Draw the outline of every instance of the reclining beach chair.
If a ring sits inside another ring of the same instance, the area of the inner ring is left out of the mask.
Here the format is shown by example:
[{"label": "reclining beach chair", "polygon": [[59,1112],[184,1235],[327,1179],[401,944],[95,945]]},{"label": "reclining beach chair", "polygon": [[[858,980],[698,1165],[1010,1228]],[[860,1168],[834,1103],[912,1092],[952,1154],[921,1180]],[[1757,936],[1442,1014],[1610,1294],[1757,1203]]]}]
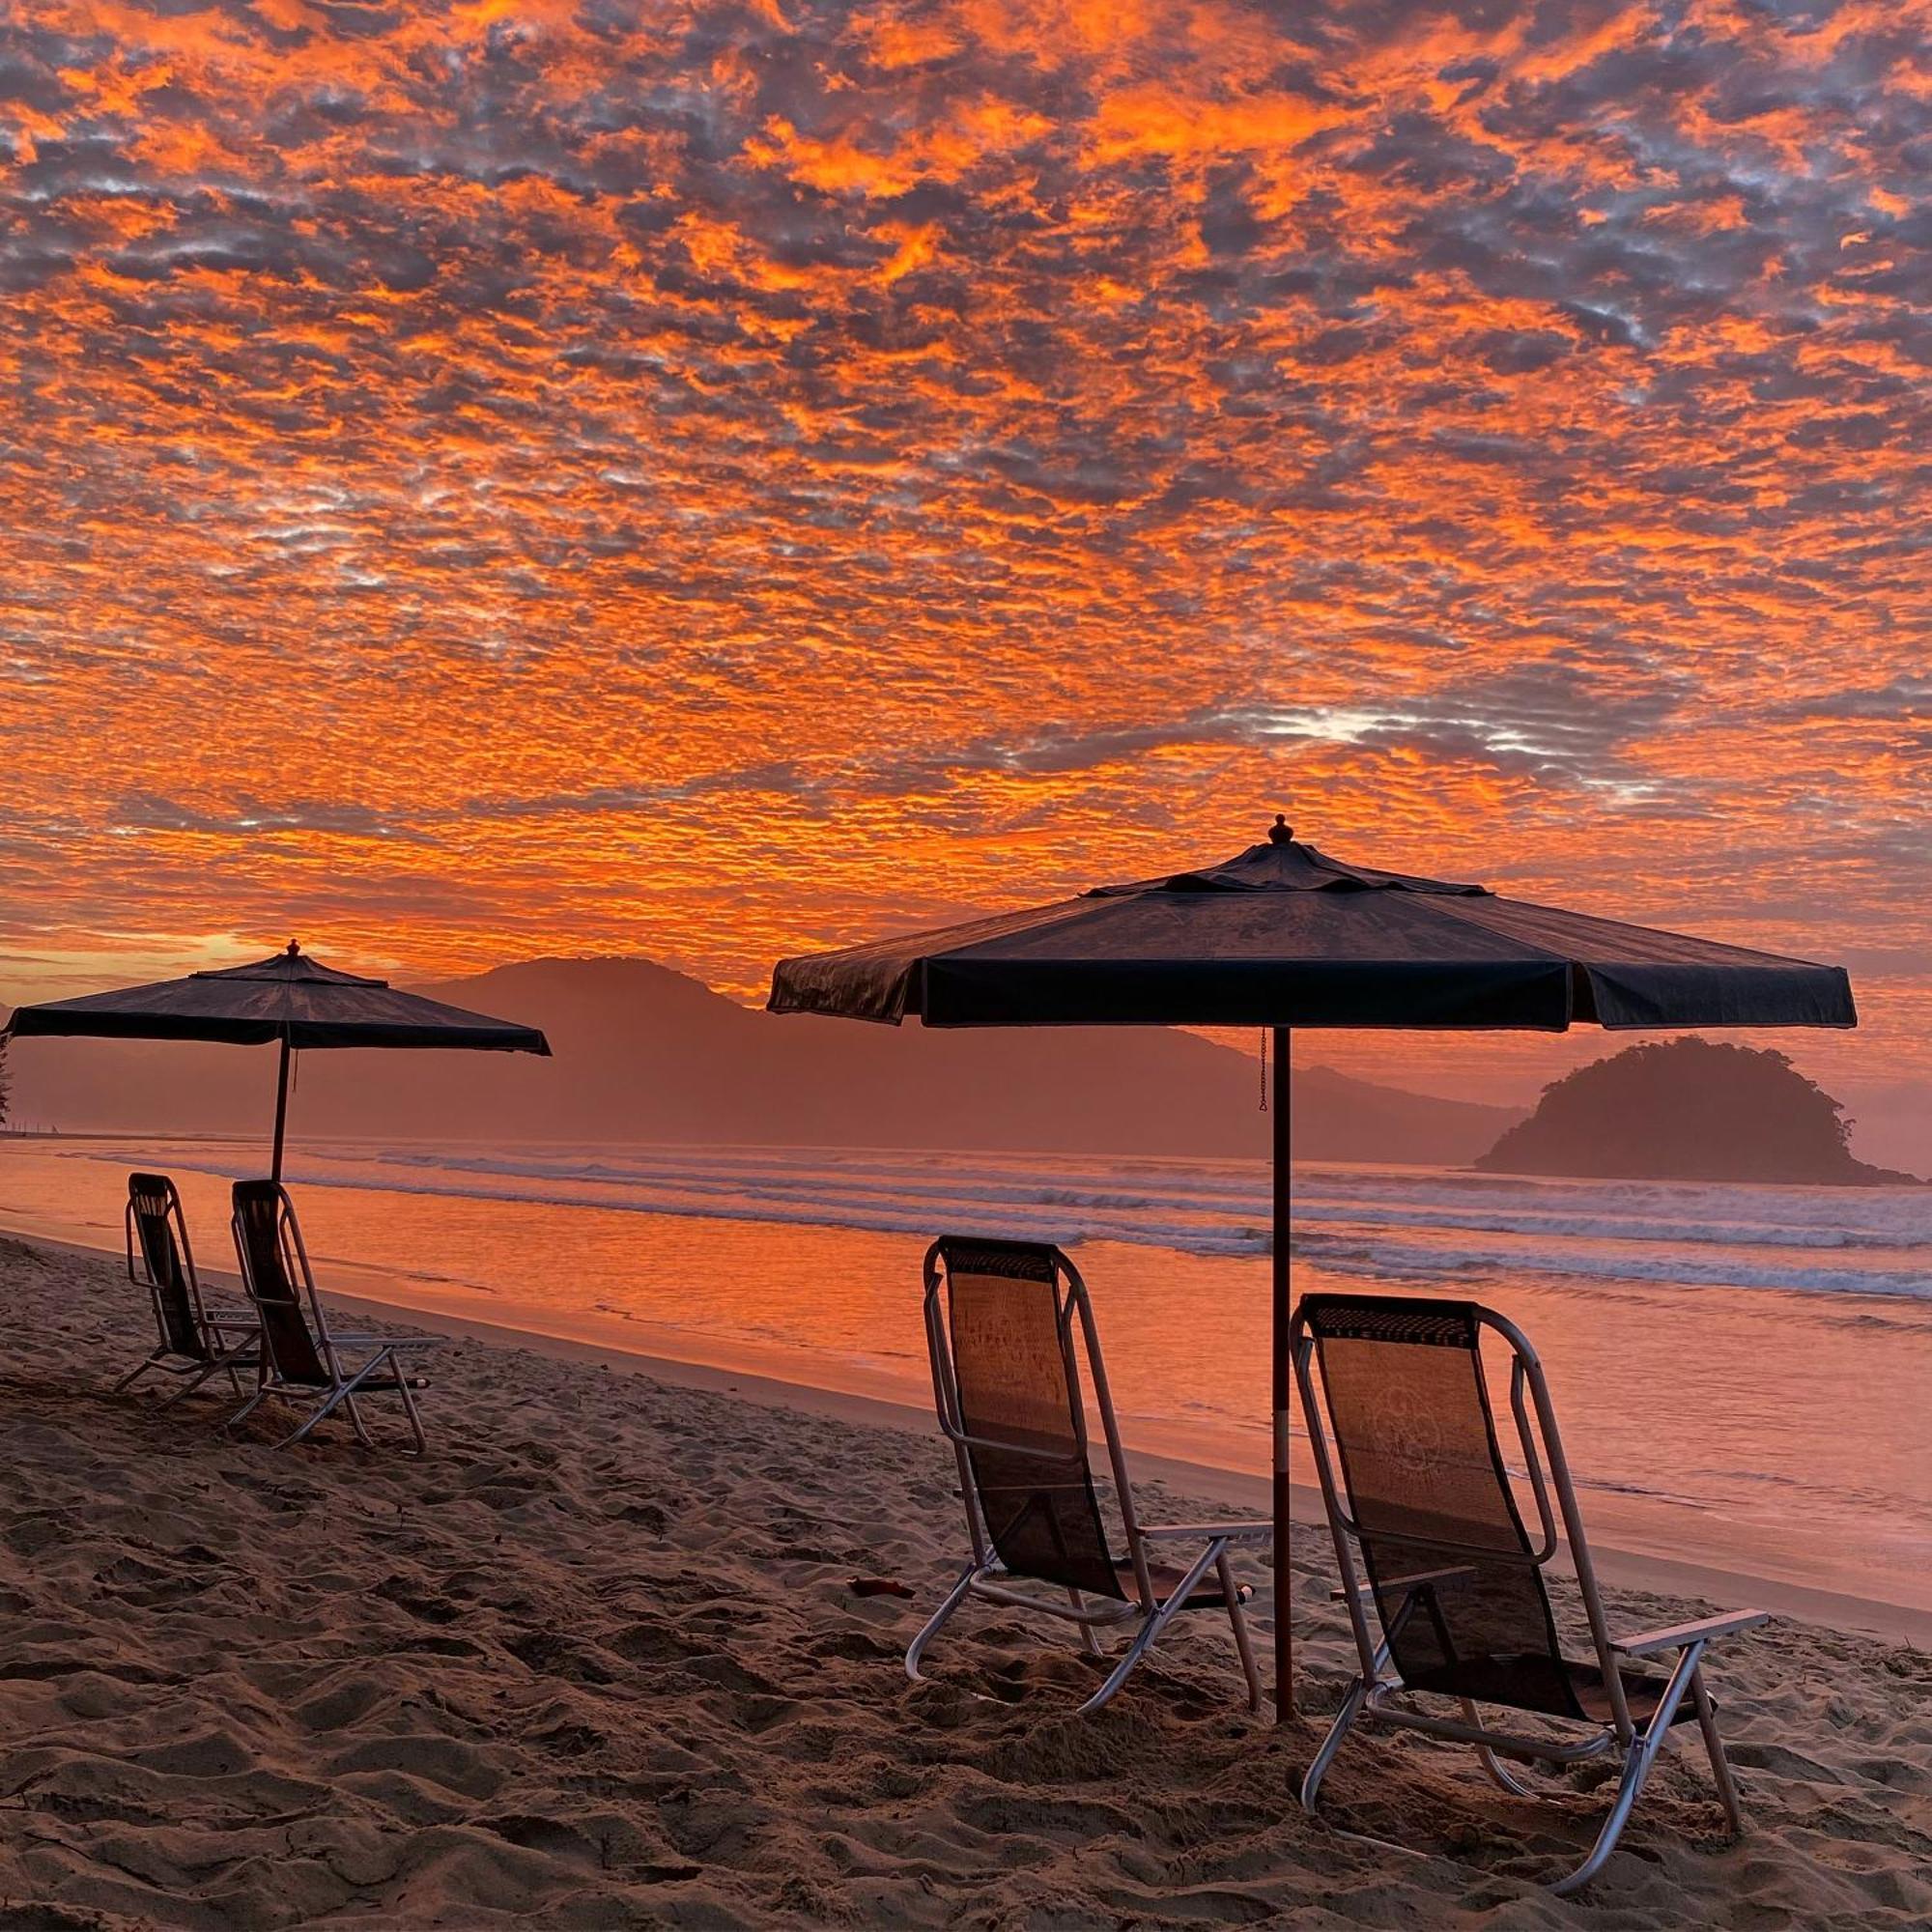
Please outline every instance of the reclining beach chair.
[{"label": "reclining beach chair", "polygon": [[[1242,1608],[1252,1592],[1235,1582],[1228,1551],[1236,1543],[1267,1545],[1271,1531],[1264,1521],[1143,1527],[1139,1522],[1088,1293],[1073,1264],[1053,1245],[943,1236],[929,1248],[924,1264],[924,1316],[940,1427],[955,1449],[973,1557],[906,1653],[906,1671],[917,1682],[926,1645],[968,1598],[1043,1613],[1075,1624],[1088,1655],[1101,1655],[1098,1632],[1116,1627],[1132,1630],[1132,1638],[1101,1685],[1080,1708],[1083,1715],[1107,1704],[1170,1623],[1184,1610],[1224,1609],[1231,1621],[1252,1709],[1260,1710],[1263,1695]],[[1103,1520],[1088,1458],[1087,1419],[1075,1351],[1076,1323],[1105,1440],[1125,1551],[1118,1555]],[[1168,1547],[1199,1548],[1186,1565],[1156,1560]]]},{"label": "reclining beach chair", "polygon": [[[440,1346],[442,1337],[332,1333],[318,1294],[294,1208],[286,1189],[270,1179],[234,1183],[232,1228],[244,1286],[260,1321],[263,1363],[261,1382],[253,1397],[222,1426],[233,1429],[270,1396],[312,1406],[312,1412],[274,1447],[286,1447],[306,1437],[338,1407],[344,1408],[361,1444],[374,1448],[357,1406],[358,1400],[374,1395],[398,1395],[412,1434],[413,1449],[400,1453],[421,1456],[427,1445],[414,1397],[429,1382],[406,1370],[404,1357],[422,1349]],[[341,1351],[353,1349],[362,1359],[352,1365]]]},{"label": "reclining beach chair", "polygon": [[204,1304],[178,1190],[167,1176],[131,1173],[124,1220],[128,1276],[148,1291],[157,1330],[157,1346],[113,1386],[120,1394],[153,1370],[183,1378],[182,1383],[160,1406],[165,1407],[194,1393],[213,1376],[226,1371],[237,1395],[242,1392],[238,1370],[256,1367],[259,1324],[253,1312],[209,1311]]},{"label": "reclining beach chair", "polygon": [[[1743,1830],[1739,1804],[1701,1668],[1710,1642],[1767,1622],[1767,1613],[1749,1609],[1614,1638],[1609,1632],[1543,1371],[1534,1350],[1513,1322],[1472,1302],[1321,1293],[1303,1298],[1291,1323],[1294,1368],[1361,1666],[1302,1785],[1301,1802],[1310,1812],[1342,1741],[1358,1721],[1401,1726],[1472,1746],[1487,1775],[1515,1795],[1539,1796],[1502,1765],[1505,1758],[1563,1767],[1607,1756],[1621,1766],[1614,1800],[1588,1857],[1552,1889],[1576,1892],[1607,1860],[1674,1724],[1695,1717],[1733,1834]],[[1481,1350],[1486,1330],[1508,1347],[1510,1405],[1538,1521],[1534,1540],[1526,1529],[1499,1442]],[[1560,1651],[1544,1571],[1558,1547],[1551,1488],[1582,1599],[1594,1662],[1572,1662]],[[1479,1705],[1552,1720],[1530,1734],[1490,1720]],[[1667,1678],[1625,1667],[1631,1661],[1675,1656]],[[1411,1707],[1417,1694],[1459,1705],[1460,1719]]]}]

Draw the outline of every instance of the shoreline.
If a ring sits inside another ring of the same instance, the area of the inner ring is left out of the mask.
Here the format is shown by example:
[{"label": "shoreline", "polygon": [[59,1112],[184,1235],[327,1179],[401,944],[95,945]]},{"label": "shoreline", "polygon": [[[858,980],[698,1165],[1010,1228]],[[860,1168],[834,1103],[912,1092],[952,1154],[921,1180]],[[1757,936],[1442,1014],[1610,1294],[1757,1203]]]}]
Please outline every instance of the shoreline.
[{"label": "shoreline", "polygon": [[[702,1361],[484,1320],[366,1293],[325,1287],[321,1291],[328,1307],[399,1327],[416,1327],[505,1350],[525,1350],[554,1361],[578,1363],[799,1415],[936,1438],[932,1409],[892,1396],[801,1380],[753,1366]],[[1932,1609],[1685,1557],[1592,1536],[1591,1550],[1599,1574],[1611,1588],[1698,1598],[1729,1607],[1755,1607],[1827,1628],[1932,1650]],[[1272,1506],[1267,1476],[1128,1443],[1136,1483],[1153,1482],[1239,1513],[1265,1516]],[[28,1245],[93,1261],[124,1259],[117,1250],[7,1227],[0,1231]],[[1298,1481],[1293,1491],[1293,1520],[1317,1548],[1326,1548],[1320,1493]],[[202,1266],[203,1282],[231,1294],[240,1293],[240,1277],[232,1270]],[[1556,1567],[1570,1567],[1566,1548]]]},{"label": "shoreline", "polygon": [[[1642,1183],[1666,1186],[1854,1190],[1932,1187],[1932,1177],[1854,1157],[1852,1175],[1781,1176],[1649,1173],[1485,1166],[1482,1156],[1463,1162],[1297,1153],[1292,1162],[1295,1168],[1391,1168],[1402,1172],[1439,1173],[1522,1180]],[[135,1139],[157,1145],[256,1145],[264,1138],[258,1131],[236,1129],[74,1128],[0,1126],[0,1142],[123,1143]],[[647,1139],[611,1144],[677,1152],[713,1147],[744,1152],[804,1149],[819,1153],[910,1152],[947,1154],[956,1151],[945,1147],[876,1147],[868,1143],[799,1143],[753,1140],[698,1141]],[[347,1132],[324,1137],[329,1145],[496,1146],[494,1138],[426,1133],[398,1136]],[[1125,1157],[1156,1163],[1269,1166],[1265,1154],[1135,1153]],[[977,1150],[997,1157],[1085,1157],[1072,1149],[1016,1147]],[[584,1135],[541,1136],[527,1146],[570,1148],[587,1144]],[[1095,1158],[1123,1157],[1099,1150]]]}]

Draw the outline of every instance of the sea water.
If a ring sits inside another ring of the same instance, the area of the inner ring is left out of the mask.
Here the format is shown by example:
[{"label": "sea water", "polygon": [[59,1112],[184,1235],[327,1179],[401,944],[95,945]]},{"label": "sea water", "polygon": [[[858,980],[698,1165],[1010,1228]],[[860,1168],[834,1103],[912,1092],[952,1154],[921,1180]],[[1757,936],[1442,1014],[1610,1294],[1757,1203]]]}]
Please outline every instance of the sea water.
[{"label": "sea water", "polygon": [[[1172,1456],[1259,1473],[1267,1460],[1270,1175],[1262,1163],[858,1150],[478,1144],[458,1147],[347,1141],[300,1145],[286,1170],[324,1287],[585,1342],[907,1402],[929,1403],[920,1313],[920,1268],[927,1240],[941,1230],[1056,1240],[1089,1282],[1128,1440]],[[1601,1541],[1932,1608],[1932,1191],[1540,1179],[1431,1169],[1298,1164],[1293,1175],[1295,1290],[1347,1287],[1476,1298],[1520,1322],[1545,1358],[1588,1517]],[[178,1179],[204,1267],[230,1267],[226,1182],[262,1167],[258,1143],[0,1139],[0,1226],[118,1248],[127,1170],[156,1166]]]}]

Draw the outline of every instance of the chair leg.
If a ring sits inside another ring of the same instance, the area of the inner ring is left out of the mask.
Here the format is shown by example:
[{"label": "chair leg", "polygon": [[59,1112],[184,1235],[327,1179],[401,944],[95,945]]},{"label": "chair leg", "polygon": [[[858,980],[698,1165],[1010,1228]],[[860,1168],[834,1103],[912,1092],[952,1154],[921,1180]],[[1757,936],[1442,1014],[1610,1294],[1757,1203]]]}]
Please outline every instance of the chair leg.
[{"label": "chair leg", "polygon": [[[390,1350],[380,1350],[354,1376],[334,1387],[300,1425],[273,1446],[283,1449],[306,1438],[338,1407],[345,1409],[360,1446],[373,1451],[377,1446],[360,1413],[355,1397],[372,1375],[386,1364],[394,1371],[412,1431],[414,1447],[402,1453],[420,1457],[427,1450],[426,1436],[407,1378]],[[380,1392],[387,1392],[388,1383],[378,1384]]]},{"label": "chair leg", "polygon": [[427,1440],[412,1390],[402,1364],[398,1363],[396,1368],[400,1396],[412,1435],[414,1446],[412,1451],[399,1452],[420,1457],[426,1454]]},{"label": "chair leg", "polygon": [[328,1394],[296,1429],[273,1445],[277,1449],[285,1448],[304,1439],[329,1415],[349,1398],[347,1387],[337,1387]]},{"label": "chair leg", "polygon": [[1320,1787],[1345,1738],[1357,1719],[1366,1702],[1371,1686],[1364,1680],[1357,1677],[1302,1780],[1299,1801],[1304,1810],[1312,1814],[1316,1811]]},{"label": "chair leg", "polygon": [[1166,1602],[1146,1620],[1101,1687],[1079,1707],[1078,1715],[1085,1716],[1100,1709],[1116,1694],[1165,1628],[1180,1610],[1213,1561],[1217,1549],[1226,1546],[1209,1543]]},{"label": "chair leg", "polygon": [[1155,1640],[1168,1620],[1166,1607],[1144,1619],[1138,1632],[1099,1690],[1078,1707],[1078,1715],[1087,1716],[1102,1708],[1119,1690]]},{"label": "chair leg", "polygon": [[1223,1593],[1248,1692],[1248,1706],[1252,1713],[1259,1714],[1263,1708],[1264,1696],[1261,1679],[1252,1649],[1245,1613],[1233,1574],[1228,1552],[1224,1545],[1216,1560],[1217,1575]]},{"label": "chair leg", "polygon": [[109,1394],[119,1395],[132,1386],[139,1378],[147,1374],[163,1358],[164,1350],[156,1350],[124,1376],[114,1384]]},{"label": "chair leg", "polygon": [[1579,1866],[1550,1887],[1555,1895],[1568,1895],[1581,1889],[1597,1874],[1613,1851],[1649,1773],[1655,1754],[1640,1738],[1629,1747],[1615,1800],[1588,1857]]},{"label": "chair leg", "polygon": [[1700,1663],[1690,1676],[1690,1690],[1696,1707],[1698,1719],[1717,1786],[1733,1836],[1741,1836],[1744,1831],[1744,1821],[1737,1788],[1717,1725],[1715,1709],[1703,1681]]},{"label": "chair leg", "polygon": [[218,1426],[224,1431],[234,1428],[246,1418],[262,1402],[270,1392],[269,1383],[259,1383],[254,1394],[246,1400],[241,1407]]},{"label": "chair leg", "polygon": [[[1102,1648],[1092,1624],[1082,1623],[1079,1628],[1083,1653],[1091,1657],[1099,1657],[1102,1653]],[[1070,1606],[1077,1612],[1084,1610],[1084,1596],[1077,1587],[1067,1586],[1066,1593]]]},{"label": "chair leg", "polygon": [[374,1450],[374,1441],[361,1416],[354,1394],[345,1391],[341,1402],[347,1412],[356,1438],[363,1448]]},{"label": "chair leg", "polygon": [[1552,1886],[1553,1893],[1566,1896],[1578,1890],[1596,1875],[1614,1849],[1636,1800],[1667,1738],[1673,1716],[1697,1669],[1704,1644],[1692,1643],[1682,1654],[1647,1728],[1629,1745],[1615,1802],[1588,1857],[1578,1867]]},{"label": "chair leg", "polygon": [[[1494,1751],[1486,1746],[1478,1745],[1475,1748],[1476,1754],[1487,1776],[1502,1790],[1516,1796],[1534,1799],[1542,1795],[1532,1786],[1520,1780],[1505,1767]],[[1461,1705],[1465,1721],[1473,1727],[1481,1728],[1480,1715],[1471,1699],[1462,1698]]]},{"label": "chair leg", "polygon": [[219,1370],[221,1365],[218,1361],[209,1363],[186,1378],[182,1386],[163,1400],[157,1406],[162,1409],[170,1407],[196,1392]]},{"label": "chair leg", "polygon": [[905,1655],[904,1665],[909,1680],[916,1682],[925,1681],[920,1668],[923,1652],[931,1639],[951,1618],[964,1601],[973,1583],[990,1571],[991,1566],[973,1563],[967,1565],[953,1586],[910,1644]]}]

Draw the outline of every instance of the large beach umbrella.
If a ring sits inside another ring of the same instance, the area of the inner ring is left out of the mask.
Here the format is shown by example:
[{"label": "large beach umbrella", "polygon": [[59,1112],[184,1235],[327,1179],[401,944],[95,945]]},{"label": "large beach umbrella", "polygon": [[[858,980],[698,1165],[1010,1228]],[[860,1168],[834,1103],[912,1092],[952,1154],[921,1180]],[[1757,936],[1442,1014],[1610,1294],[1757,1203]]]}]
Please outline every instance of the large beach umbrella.
[{"label": "large beach umbrella", "polygon": [[1101,886],[1045,906],[778,963],[768,1008],[895,1023],[912,1014],[930,1026],[1132,1024],[1272,1028],[1278,1081],[1273,1122],[1272,1397],[1277,1712],[1293,1712],[1289,1624],[1290,1170],[1286,1074],[1293,1028],[1564,1030],[1580,1021],[1610,1028],[1856,1025],[1851,987],[1845,971],[1502,897],[1480,885],[1442,882],[1348,864],[1298,841],[1279,814],[1267,839],[1225,863],[1135,883]]},{"label": "large beach umbrella", "polygon": [[212,1041],[249,1045],[279,1043],[278,1073],[271,1174],[281,1177],[291,1053],[309,1048],[460,1048],[550,1054],[543,1032],[392,988],[384,980],[359,977],[323,965],[291,941],[284,952],[248,965],[194,973],[185,978],[16,1009],[6,1030],[8,1037],[55,1036]]}]

